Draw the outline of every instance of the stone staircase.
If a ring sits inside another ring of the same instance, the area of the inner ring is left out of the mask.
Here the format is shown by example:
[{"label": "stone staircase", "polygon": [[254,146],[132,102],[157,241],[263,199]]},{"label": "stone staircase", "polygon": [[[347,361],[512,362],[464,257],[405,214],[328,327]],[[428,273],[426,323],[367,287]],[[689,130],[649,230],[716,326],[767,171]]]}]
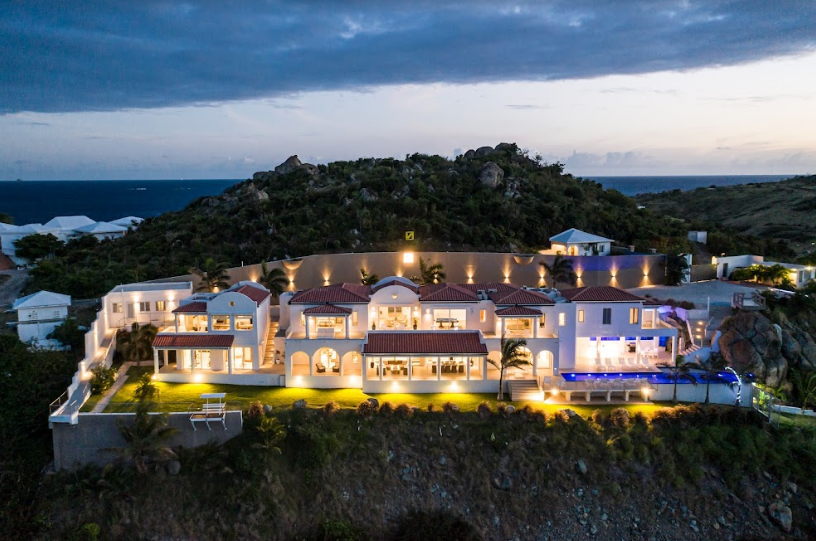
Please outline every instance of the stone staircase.
[{"label": "stone staircase", "polygon": [[702,348],[698,345],[695,344],[681,351],[680,355],[684,356],[687,362],[694,362],[694,353]]},{"label": "stone staircase", "polygon": [[510,391],[510,396],[512,401],[542,401],[542,396],[541,391],[536,380],[528,379],[523,380],[508,380]]},{"label": "stone staircase", "polygon": [[274,363],[275,351],[274,338],[278,331],[279,327],[279,321],[271,321],[268,330],[266,341],[263,364],[268,365]]}]

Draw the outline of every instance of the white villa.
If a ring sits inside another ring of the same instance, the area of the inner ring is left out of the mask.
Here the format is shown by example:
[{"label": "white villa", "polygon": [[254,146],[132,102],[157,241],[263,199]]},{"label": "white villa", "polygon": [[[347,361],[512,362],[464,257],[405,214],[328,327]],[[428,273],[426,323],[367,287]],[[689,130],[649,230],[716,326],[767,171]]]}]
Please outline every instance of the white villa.
[{"label": "white villa", "polygon": [[68,315],[68,309],[71,304],[71,296],[45,291],[38,292],[18,299],[12,304],[12,310],[17,311],[17,329],[20,340],[37,348],[51,349],[61,347],[58,341],[46,337],[64,322]]},{"label": "white villa", "polygon": [[0,252],[6,255],[17,265],[22,265],[27,263],[26,259],[16,256],[15,242],[27,236],[35,234],[54,235],[58,240],[65,241],[90,234],[100,240],[120,238],[130,230],[138,226],[143,220],[137,217],[130,216],[109,222],[97,222],[85,216],[58,216],[43,224],[37,224],[15,225],[0,223]]},{"label": "white villa", "polygon": [[557,255],[580,256],[605,256],[610,254],[613,240],[589,233],[573,228],[572,228],[550,238],[551,249],[546,252]]},{"label": "white villa", "polygon": [[804,287],[809,281],[816,278],[816,269],[812,266],[788,263],[784,263],[771,261],[765,261],[764,256],[750,255],[741,255],[737,256],[712,257],[712,264],[717,265],[717,278],[728,278],[735,269],[749,267],[753,265],[768,266],[780,265],[790,270],[790,278],[793,284],[797,288]]},{"label": "white villa", "polygon": [[[679,348],[678,329],[662,320],[656,308],[644,299],[609,286],[576,288],[562,291],[524,288],[507,283],[417,285],[404,278],[391,276],[372,286],[343,283],[281,294],[278,322],[270,321],[269,291],[256,283],[245,281],[219,293],[188,295],[172,307],[144,301],[110,304],[111,313],[123,315],[122,326],[138,315],[153,310],[165,316],[154,344],[154,378],[160,381],[229,383],[314,388],[356,388],[368,392],[495,392],[499,373],[487,360],[500,358],[501,338],[523,338],[533,367],[507,375],[512,379],[548,381],[567,372],[651,372],[659,362],[671,362]],[[108,303],[117,303],[114,291],[106,297]]]}]

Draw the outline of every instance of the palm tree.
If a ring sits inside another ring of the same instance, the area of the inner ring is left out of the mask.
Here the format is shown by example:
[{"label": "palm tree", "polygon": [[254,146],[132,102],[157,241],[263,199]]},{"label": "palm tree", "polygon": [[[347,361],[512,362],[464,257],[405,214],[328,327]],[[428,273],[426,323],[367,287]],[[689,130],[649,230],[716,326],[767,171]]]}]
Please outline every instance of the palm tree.
[{"label": "palm tree", "polygon": [[497,400],[503,400],[504,389],[503,384],[506,369],[511,368],[520,368],[531,365],[529,358],[522,350],[526,347],[526,339],[511,339],[507,340],[502,335],[501,344],[501,357],[497,362],[488,358],[488,362],[500,371],[499,387],[498,391]]},{"label": "palm tree", "polygon": [[190,272],[200,277],[201,282],[196,289],[198,291],[206,291],[213,292],[217,289],[226,289],[230,286],[226,280],[230,277],[229,276],[226,269],[228,268],[226,263],[217,263],[211,258],[207,258],[202,266],[197,266],[190,269]]},{"label": "palm tree", "polygon": [[689,268],[688,261],[684,255],[675,253],[667,255],[665,271],[665,281],[666,285],[679,285],[686,279]]},{"label": "palm tree", "polygon": [[441,263],[431,264],[428,261],[428,265],[420,256],[419,260],[420,274],[421,274],[420,278],[422,285],[443,283],[446,278],[446,275],[443,270],[443,266]]},{"label": "palm tree", "polygon": [[797,392],[802,403],[801,409],[803,414],[809,403],[816,403],[816,372],[812,372],[808,375],[801,370],[794,373],[794,382]]},{"label": "palm tree", "polygon": [[261,275],[258,282],[270,291],[271,295],[277,298],[280,294],[284,292],[289,283],[289,281],[282,269],[277,267],[270,270],[267,267],[266,262],[261,262]]},{"label": "palm tree", "polygon": [[705,403],[707,406],[710,402],[710,386],[711,380],[716,378],[718,372],[724,369],[728,366],[727,360],[721,356],[715,356],[717,357],[712,357],[707,361],[700,361],[687,364],[691,368],[701,370],[705,372],[706,386],[706,394]]},{"label": "palm tree", "polygon": [[153,380],[152,375],[145,373],[139,377],[136,389],[135,388],[134,395],[140,403],[141,402],[149,400],[159,394],[159,389]]},{"label": "palm tree", "polygon": [[147,473],[150,462],[160,462],[175,458],[177,456],[166,443],[178,430],[168,426],[168,417],[167,413],[159,414],[149,414],[151,404],[145,400],[138,403],[134,424],[126,425],[117,420],[116,424],[119,431],[128,446],[121,451],[126,458],[132,459],[139,473]]},{"label": "palm tree", "polygon": [[675,360],[675,364],[671,365],[667,363],[661,363],[656,366],[669,369],[674,386],[672,402],[677,403],[677,388],[678,380],[685,379],[696,385],[697,383],[696,379],[690,374],[691,363],[687,363],[682,355],[678,355]]},{"label": "palm tree", "polygon": [[126,361],[136,361],[140,367],[142,361],[152,359],[153,353],[152,344],[158,332],[157,328],[151,324],[141,325],[135,322],[131,326],[130,332],[123,330],[119,331],[117,337],[117,345]]},{"label": "palm tree", "polygon": [[366,269],[360,268],[361,278],[361,285],[372,285],[376,284],[379,280],[378,275],[374,274],[369,275],[365,270]]},{"label": "palm tree", "polygon": [[578,277],[574,270],[572,262],[559,254],[555,256],[551,265],[541,260],[540,265],[543,266],[552,281],[552,286],[556,287],[559,282],[568,284],[574,287],[577,285]]}]

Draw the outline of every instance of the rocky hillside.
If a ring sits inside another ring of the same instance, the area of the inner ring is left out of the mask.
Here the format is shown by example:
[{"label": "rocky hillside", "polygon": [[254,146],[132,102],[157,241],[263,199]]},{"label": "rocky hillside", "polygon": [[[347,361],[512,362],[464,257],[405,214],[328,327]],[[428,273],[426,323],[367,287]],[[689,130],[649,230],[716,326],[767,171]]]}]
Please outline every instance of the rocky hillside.
[{"label": "rocky hillside", "polygon": [[470,413],[416,411],[384,405],[363,415],[350,411],[291,410],[274,413],[285,433],[278,453],[269,439],[271,423],[257,430],[247,417],[244,434],[222,448],[212,447],[180,453],[179,460],[137,477],[126,469],[86,470],[53,478],[42,490],[37,513],[41,527],[35,539],[45,541],[69,539],[82,528],[99,528],[102,539],[163,539],[181,541],[200,539],[342,541],[634,540],[788,540],[813,538],[816,453],[811,434],[783,427],[774,433],[755,412],[728,407],[664,409],[650,418],[621,409],[598,411],[586,419],[566,410],[550,415],[529,410]]},{"label": "rocky hillside", "polygon": [[[733,186],[701,188],[691,191],[674,190],[660,193],[637,195],[637,202],[656,212],[679,218],[691,222],[697,222],[703,227],[714,225],[723,227],[743,235],[748,235],[770,240],[786,241],[796,253],[811,249],[811,243],[816,241],[816,176],[802,176],[779,182],[757,183]],[[734,253],[728,249],[716,249],[711,253]],[[727,239],[716,239],[727,243]]]},{"label": "rocky hillside", "polygon": [[753,372],[759,381],[775,388],[784,383],[791,368],[809,371],[816,368],[816,342],[811,334],[800,325],[785,319],[780,324],[774,323],[762,312],[739,311],[733,316],[725,319],[720,328],[722,332],[719,343],[722,354],[732,367],[739,373]]},{"label": "rocky hillside", "polygon": [[675,242],[686,243],[683,225],[638,207],[632,199],[598,184],[564,175],[562,164],[541,164],[512,143],[470,150],[455,160],[415,153],[402,160],[369,158],[314,166],[291,157],[272,171],[261,172],[218,195],[195,200],[186,209],[146,220],[135,233],[116,241],[96,246],[92,240],[83,240],[42,265],[34,272],[31,286],[86,297],[101,294],[117,283],[185,274],[190,266],[209,257],[232,265],[325,252],[397,250],[404,247],[404,231],[415,230],[417,250],[469,250],[526,252],[548,246],[549,237],[572,226],[618,240],[621,245],[635,244],[641,251],[653,246],[665,250]]}]

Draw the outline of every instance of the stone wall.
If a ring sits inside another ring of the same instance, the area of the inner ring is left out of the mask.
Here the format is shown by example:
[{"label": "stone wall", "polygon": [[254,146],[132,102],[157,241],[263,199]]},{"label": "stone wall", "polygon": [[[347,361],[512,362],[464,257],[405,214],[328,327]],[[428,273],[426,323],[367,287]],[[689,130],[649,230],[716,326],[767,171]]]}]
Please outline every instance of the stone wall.
[{"label": "stone wall", "polygon": [[[136,414],[104,414],[81,413],[77,424],[53,423],[52,430],[55,470],[72,469],[78,466],[90,463],[102,465],[115,461],[126,444],[117,427],[117,423],[132,424]],[[167,444],[171,446],[196,447],[205,444],[212,440],[222,443],[242,433],[242,419],[240,411],[228,411],[226,417],[226,429],[219,423],[211,423],[211,431],[202,423],[198,423],[194,431],[187,413],[170,413],[168,422],[170,426],[178,429],[177,433]]]}]

